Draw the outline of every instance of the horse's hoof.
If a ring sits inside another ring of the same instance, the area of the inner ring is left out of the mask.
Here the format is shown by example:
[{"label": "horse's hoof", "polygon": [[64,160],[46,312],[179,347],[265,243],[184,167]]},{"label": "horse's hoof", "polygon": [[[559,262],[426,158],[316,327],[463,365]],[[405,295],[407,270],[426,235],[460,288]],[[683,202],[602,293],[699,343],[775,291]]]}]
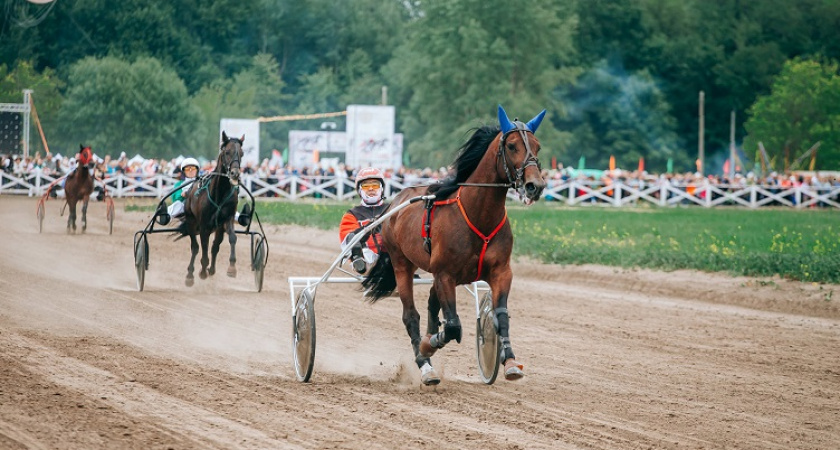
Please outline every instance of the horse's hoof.
[{"label": "horse's hoof", "polygon": [[227,271],[227,276],[233,278],[235,278],[237,275],[237,271],[235,267],[229,267]]},{"label": "horse's hoof", "polygon": [[421,340],[419,345],[419,349],[420,355],[426,358],[433,356],[437,349],[431,345],[431,334],[426,334]]},{"label": "horse's hoof", "polygon": [[438,385],[441,381],[441,379],[434,368],[428,363],[425,363],[421,369],[421,381],[424,385],[431,386]]},{"label": "horse's hoof", "polygon": [[215,273],[215,268],[211,268],[207,270],[209,271],[208,272],[209,276],[213,276]]},{"label": "horse's hoof", "polygon": [[200,279],[204,280],[208,277],[207,272],[207,271],[202,270],[199,275]]},{"label": "horse's hoof", "polygon": [[513,359],[511,358],[506,361],[504,365],[505,369],[505,379],[511,381],[519,380],[525,376],[523,371],[524,365],[518,363]]},{"label": "horse's hoof", "polygon": [[194,284],[194,279],[193,277],[189,277],[185,279],[185,285],[188,287],[192,287]]}]

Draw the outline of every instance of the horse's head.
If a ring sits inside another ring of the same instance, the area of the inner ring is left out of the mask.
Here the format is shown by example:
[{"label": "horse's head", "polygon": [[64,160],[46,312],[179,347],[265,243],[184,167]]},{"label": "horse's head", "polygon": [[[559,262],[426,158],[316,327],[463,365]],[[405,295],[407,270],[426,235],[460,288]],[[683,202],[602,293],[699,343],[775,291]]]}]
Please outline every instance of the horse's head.
[{"label": "horse's head", "polygon": [[539,199],[546,185],[538,158],[538,154],[540,150],[540,142],[534,135],[547,111],[544,110],[525,124],[515,119],[510,121],[504,109],[499,105],[498,114],[501,130],[501,136],[499,143],[498,157],[502,162],[504,170],[504,175],[526,205],[530,205]]},{"label": "horse's head", "polygon": [[229,138],[223,130],[222,138],[222,142],[217,160],[217,171],[229,178],[231,184],[235,186],[238,185],[241,172],[241,160],[243,156],[243,152],[242,145],[244,141],[244,135],[240,138]]},{"label": "horse's head", "polygon": [[78,160],[79,164],[82,166],[88,165],[92,160],[92,151],[90,146],[85,146],[80,143],[80,148]]}]

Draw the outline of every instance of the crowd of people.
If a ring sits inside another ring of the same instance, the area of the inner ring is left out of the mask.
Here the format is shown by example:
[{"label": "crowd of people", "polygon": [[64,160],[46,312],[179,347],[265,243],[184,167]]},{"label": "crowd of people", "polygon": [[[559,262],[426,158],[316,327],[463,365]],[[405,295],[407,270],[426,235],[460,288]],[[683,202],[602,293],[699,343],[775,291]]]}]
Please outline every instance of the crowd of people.
[{"label": "crowd of people", "polygon": [[[567,169],[561,166],[543,171],[550,187],[573,181],[596,188],[616,183],[632,187],[641,187],[668,183],[674,186],[684,186],[690,194],[698,187],[707,184],[735,189],[753,185],[784,189],[799,187],[820,191],[840,187],[840,176],[835,172],[803,172],[789,173],[771,172],[761,175],[752,172],[738,173],[731,179],[726,175],[711,174],[705,175],[693,172],[677,173],[654,173],[622,170],[604,171],[577,171],[571,168]],[[161,174],[177,178],[181,177],[180,165],[184,158],[163,159],[134,157],[129,159],[123,151],[117,158],[95,156],[95,175],[99,178],[106,178],[121,174],[138,178],[146,178]],[[242,168],[243,173],[274,182],[293,176],[318,179],[328,177],[355,178],[358,169],[339,164],[335,166],[297,167],[284,163],[281,157],[264,158],[259,165],[247,164]],[[63,176],[75,169],[75,157],[36,153],[34,156],[24,157],[20,155],[0,155],[0,169],[21,179],[36,172],[53,177]],[[447,168],[404,168],[396,170],[389,169],[383,170],[383,177],[408,185],[434,181],[447,176]],[[199,166],[199,174],[210,172],[215,168],[215,160],[204,160]]]}]

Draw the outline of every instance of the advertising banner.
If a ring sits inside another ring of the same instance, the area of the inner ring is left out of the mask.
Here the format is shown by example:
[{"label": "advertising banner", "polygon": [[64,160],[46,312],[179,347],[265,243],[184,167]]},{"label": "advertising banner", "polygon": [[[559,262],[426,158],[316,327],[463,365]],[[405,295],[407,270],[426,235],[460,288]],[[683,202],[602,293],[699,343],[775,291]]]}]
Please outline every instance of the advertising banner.
[{"label": "advertising banner", "polygon": [[241,138],[244,134],[243,151],[243,156],[241,165],[243,168],[248,165],[254,168],[258,167],[260,163],[259,155],[260,127],[258,120],[253,119],[235,119],[223,118],[220,122],[219,142],[221,143],[221,136],[223,131],[230,137]]},{"label": "advertising banner", "polygon": [[395,106],[349,105],[347,109],[347,153],[346,162],[348,166],[353,168],[374,167],[385,169],[395,169],[399,167],[394,165],[396,160],[402,157],[395,158],[394,130],[395,126]]},{"label": "advertising banner", "polygon": [[346,132],[318,131],[309,131],[293,130],[289,132],[289,162],[293,167],[300,168],[305,167],[312,168],[319,164],[321,158],[326,154],[346,153]]}]

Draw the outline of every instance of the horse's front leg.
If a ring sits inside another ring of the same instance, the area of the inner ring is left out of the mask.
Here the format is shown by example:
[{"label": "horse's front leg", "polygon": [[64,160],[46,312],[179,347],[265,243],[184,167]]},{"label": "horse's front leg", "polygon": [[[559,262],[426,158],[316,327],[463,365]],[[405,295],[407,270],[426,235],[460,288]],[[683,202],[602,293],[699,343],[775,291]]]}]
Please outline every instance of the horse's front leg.
[{"label": "horse's front leg", "polygon": [[224,236],[224,229],[217,229],[214,234],[213,243],[211,249],[210,265],[208,271],[211,276],[215,274],[216,259],[219,251],[221,242]]},{"label": "horse's front leg", "polygon": [[185,281],[186,286],[190,287],[194,285],[194,263],[199,250],[199,245],[195,235],[190,235],[191,247],[191,256],[190,261],[188,267],[188,272]]},{"label": "horse's front leg", "polygon": [[505,371],[505,378],[508,380],[516,380],[524,378],[523,365],[517,362],[510,343],[509,332],[509,315],[507,307],[508,299],[512,278],[512,273],[509,269],[497,278],[488,282],[492,292],[494,309],[497,325],[497,330],[502,348],[502,361]]},{"label": "horse's front leg", "polygon": [[236,262],[235,247],[236,247],[237,237],[235,231],[235,225],[232,220],[227,226],[228,238],[231,250],[230,254],[229,263],[229,267],[226,274],[230,277],[236,277],[237,273],[236,266],[235,267]]},{"label": "horse's front leg", "polygon": [[201,270],[199,276],[202,280],[207,278],[208,274],[207,270],[209,263],[208,251],[209,243],[209,232],[200,232],[201,246],[201,250],[202,254],[201,261]]},{"label": "horse's front leg", "polygon": [[82,233],[85,233],[87,224],[86,214],[87,212],[90,196],[86,195],[84,198],[81,210],[82,215],[81,220],[82,229]]},{"label": "horse's front leg", "polygon": [[75,234],[76,230],[76,201],[67,200],[67,203],[69,211],[67,226],[67,234]]}]

